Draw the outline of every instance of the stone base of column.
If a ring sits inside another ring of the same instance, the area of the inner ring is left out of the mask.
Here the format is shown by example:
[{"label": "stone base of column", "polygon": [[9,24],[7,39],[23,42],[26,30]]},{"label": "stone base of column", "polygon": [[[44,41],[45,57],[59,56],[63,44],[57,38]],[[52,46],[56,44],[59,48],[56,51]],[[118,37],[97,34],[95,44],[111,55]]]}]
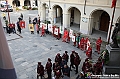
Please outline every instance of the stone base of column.
[{"label": "stone base of column", "polygon": [[120,60],[119,62],[120,56],[120,48],[113,48],[109,45],[107,45],[106,48],[108,50],[109,54],[109,62],[107,66],[106,64],[103,68],[103,73],[108,74],[120,74]]},{"label": "stone base of column", "polygon": [[1,69],[0,67],[0,79],[17,79],[17,78],[16,74],[15,69]]}]

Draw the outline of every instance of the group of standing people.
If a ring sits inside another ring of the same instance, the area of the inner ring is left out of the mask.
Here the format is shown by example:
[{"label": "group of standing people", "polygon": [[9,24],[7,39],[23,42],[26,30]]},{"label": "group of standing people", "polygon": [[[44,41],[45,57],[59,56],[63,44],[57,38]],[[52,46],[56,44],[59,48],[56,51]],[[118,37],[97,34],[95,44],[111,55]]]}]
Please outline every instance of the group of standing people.
[{"label": "group of standing people", "polygon": [[[38,62],[37,71],[37,79],[39,79],[39,76],[41,76],[41,79],[42,79],[43,75],[44,77],[44,72],[46,71],[48,75],[48,79],[52,79],[52,72],[53,70],[55,79],[60,79],[60,78],[65,76],[70,77],[70,70],[71,72],[73,67],[74,68],[76,73],[75,74],[79,73],[78,72],[78,67],[81,61],[81,59],[77,52],[73,51],[72,52],[69,57],[68,52],[69,51],[65,51],[61,57],[60,53],[57,53],[56,57],[55,55],[55,59],[53,63],[53,65],[51,61],[52,61],[49,57],[48,60],[45,66],[45,69],[43,65],[41,65],[41,62]],[[69,58],[70,60],[70,66],[68,66]]]},{"label": "group of standing people", "polygon": [[[92,57],[92,46],[90,42],[90,39],[87,37],[80,36],[82,35],[79,33],[76,35],[74,32],[75,39],[77,39],[73,42],[73,46],[77,46],[78,49],[79,47],[82,51],[86,52],[86,56],[91,59]],[[102,42],[102,40],[100,36],[96,41],[95,45],[96,43],[96,53],[97,51],[99,55],[100,53],[100,49]]]}]

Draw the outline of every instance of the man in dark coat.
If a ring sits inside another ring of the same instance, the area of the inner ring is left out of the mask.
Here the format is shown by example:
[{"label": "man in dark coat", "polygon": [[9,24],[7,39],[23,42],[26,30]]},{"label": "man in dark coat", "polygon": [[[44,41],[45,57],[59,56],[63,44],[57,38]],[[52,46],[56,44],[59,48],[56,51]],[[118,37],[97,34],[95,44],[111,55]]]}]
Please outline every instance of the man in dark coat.
[{"label": "man in dark coat", "polygon": [[59,65],[58,62],[54,62],[56,63],[53,63],[53,67],[54,77],[56,75],[56,71],[57,71]]},{"label": "man in dark coat", "polygon": [[61,58],[60,53],[58,53],[55,58],[55,62],[58,62],[59,66],[62,60],[62,56]]},{"label": "man in dark coat", "polygon": [[76,69],[76,73],[75,74],[79,73],[78,72],[78,67],[81,61],[80,57],[79,57],[78,53],[75,53],[74,66],[75,64]]},{"label": "man in dark coat", "polygon": [[64,59],[68,62],[69,56],[67,53],[68,53],[66,50],[62,57]]},{"label": "man in dark coat", "polygon": [[38,62],[37,69],[37,79],[39,79],[39,75],[41,78],[42,79],[42,78],[44,74],[44,68],[42,64],[41,66],[41,62]]},{"label": "man in dark coat", "polygon": [[51,60],[52,59],[48,58],[48,61],[47,61],[45,69],[46,69],[48,75],[48,79],[52,79],[51,75],[52,71],[52,65]]},{"label": "man in dark coat", "polygon": [[69,69],[68,65],[64,65],[63,71],[63,75],[70,77],[70,67]]},{"label": "man in dark coat", "polygon": [[74,68],[76,68],[72,65],[74,65],[74,61],[75,55],[74,57],[75,51],[72,51],[72,54],[70,56],[70,69],[72,72],[71,67]]}]

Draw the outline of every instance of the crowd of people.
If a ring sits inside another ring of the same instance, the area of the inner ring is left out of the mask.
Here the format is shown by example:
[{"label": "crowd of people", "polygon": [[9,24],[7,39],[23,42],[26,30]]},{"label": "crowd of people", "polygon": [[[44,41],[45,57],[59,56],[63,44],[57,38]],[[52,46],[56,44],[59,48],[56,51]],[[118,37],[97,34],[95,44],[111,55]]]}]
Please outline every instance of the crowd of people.
[{"label": "crowd of people", "polygon": [[[52,61],[49,57],[47,62],[45,66],[45,68],[40,61],[39,63],[38,61],[37,70],[37,79],[39,79],[40,76],[41,78],[42,79],[43,79],[44,76],[46,79],[45,75],[45,71],[46,73],[47,71],[47,79],[52,79],[52,71],[54,74],[54,78],[57,79],[61,79],[65,76],[68,76],[66,77],[70,78],[70,73],[74,70],[76,75],[77,74],[79,75],[76,76],[76,79],[91,79],[93,76],[95,79],[99,79],[99,77],[95,76],[92,75],[102,75],[103,63],[103,61],[101,57],[100,56],[96,62],[92,62],[90,58],[86,58],[82,65],[82,69],[81,69],[82,71],[81,72],[79,70],[78,68],[80,64],[81,60],[81,59],[77,52],[76,51],[72,51],[70,55],[68,55],[68,51],[65,51],[61,57],[61,54],[60,53],[56,53],[58,54],[56,55],[54,61],[53,59],[53,63],[50,61]],[[70,63],[68,66],[68,62],[70,61]],[[78,74],[78,71],[79,72],[81,73],[80,74]]]},{"label": "crowd of people", "polygon": [[[69,57],[68,52],[69,51],[65,51],[62,56],[60,55],[62,54],[58,53],[57,54],[55,57],[53,64],[52,64],[51,60],[52,61],[49,57],[48,60],[45,66],[45,67],[40,63],[42,62],[38,62],[37,71],[37,79],[39,79],[39,75],[41,78],[42,79],[43,75],[44,77],[44,72],[46,71],[48,75],[48,79],[52,79],[52,72],[53,70],[55,79],[60,79],[60,78],[65,76],[70,77],[70,71],[72,71],[72,68],[75,69],[76,75],[78,72],[78,67],[81,61],[81,59],[77,52],[73,51],[72,52]],[[68,65],[69,59],[70,61],[70,65]]]},{"label": "crowd of people", "polygon": [[[73,51],[72,52],[69,57],[67,50],[66,52],[65,50],[65,53],[61,56],[59,52],[55,57],[55,59],[53,65],[50,58],[49,57],[45,67],[40,63],[42,62],[38,62],[37,71],[37,79],[38,79],[40,75],[41,77],[41,79],[44,75],[44,71],[46,71],[48,76],[48,79],[51,79],[52,77],[51,75],[53,70],[55,79],[59,79],[64,76],[70,77],[70,71],[72,71],[72,68],[75,69],[75,74],[78,74],[79,70],[78,72],[78,66],[80,65],[81,59],[77,52]],[[96,75],[102,74],[102,70],[103,62],[101,58],[98,58],[98,61],[94,64],[93,65],[90,61],[92,58],[92,47],[90,41],[88,37],[84,37],[80,34],[82,33],[73,33],[74,38],[73,44],[73,46],[74,46],[85,52],[87,57],[84,62],[82,68],[82,72],[75,78],[78,79],[83,79],[88,78],[87,74],[98,74]],[[40,18],[38,14],[38,18],[36,16],[32,21],[30,16],[29,18],[29,24],[34,24],[32,25],[34,26],[30,27],[31,34],[35,34],[34,33],[35,30],[38,35],[39,33],[41,37],[48,33],[48,27],[46,31],[46,29],[44,29],[43,24],[41,28],[40,26]],[[61,37],[62,38],[62,42],[70,43],[71,39],[73,39],[73,38],[70,38],[69,33],[69,32],[65,27],[64,32],[62,37],[60,33],[59,32],[58,30],[58,35],[55,35],[53,30],[53,33],[52,33],[54,37],[58,39],[58,41]],[[6,28],[8,33],[10,34],[11,32],[16,33],[15,26],[15,25],[13,22],[12,25],[8,24],[7,19],[6,21],[6,26],[9,28]],[[99,55],[100,53],[100,49],[102,42],[101,37],[99,37],[96,41],[96,53],[97,51]],[[23,20],[23,16],[22,13],[18,19],[17,24],[17,30],[20,34],[21,33],[21,29],[20,22],[21,21]],[[68,67],[68,62],[70,58],[70,64]],[[53,28],[55,28],[54,26]]]}]

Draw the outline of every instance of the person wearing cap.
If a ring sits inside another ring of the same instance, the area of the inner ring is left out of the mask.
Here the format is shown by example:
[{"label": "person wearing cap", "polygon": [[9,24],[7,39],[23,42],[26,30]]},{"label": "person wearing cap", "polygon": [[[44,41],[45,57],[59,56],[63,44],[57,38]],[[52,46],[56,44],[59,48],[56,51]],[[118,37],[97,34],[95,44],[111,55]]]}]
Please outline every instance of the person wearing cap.
[{"label": "person wearing cap", "polygon": [[79,72],[81,73],[75,78],[78,79],[85,79],[84,73],[83,72]]},{"label": "person wearing cap", "polygon": [[75,68],[74,65],[75,54],[74,56],[75,52],[76,51],[72,51],[71,55],[70,56],[70,69],[72,72],[71,67],[74,68]]},{"label": "person wearing cap", "polygon": [[80,57],[79,57],[78,53],[75,53],[74,63],[76,70],[75,71],[76,73],[75,74],[79,73],[78,72],[78,67],[81,61]]},{"label": "person wearing cap", "polygon": [[80,41],[80,43],[79,48],[83,51],[84,50],[84,46],[85,40],[83,36]]},{"label": "person wearing cap", "polygon": [[92,49],[91,45],[90,45],[87,50],[86,52],[86,56],[91,59],[92,57]]},{"label": "person wearing cap", "polygon": [[41,78],[42,79],[42,78],[44,74],[44,68],[42,64],[41,66],[41,62],[38,62],[37,69],[37,79],[39,79],[39,75]]},{"label": "person wearing cap", "polygon": [[52,65],[51,61],[52,61],[49,57],[48,60],[46,64],[45,70],[46,70],[48,75],[48,79],[52,79],[51,75],[52,71]]},{"label": "person wearing cap", "polygon": [[69,51],[65,51],[65,52],[62,57],[64,59],[68,62],[69,57],[68,52]]},{"label": "person wearing cap", "polygon": [[100,53],[100,49],[102,42],[102,41],[100,36],[96,41],[96,49],[98,53],[99,55]]}]

